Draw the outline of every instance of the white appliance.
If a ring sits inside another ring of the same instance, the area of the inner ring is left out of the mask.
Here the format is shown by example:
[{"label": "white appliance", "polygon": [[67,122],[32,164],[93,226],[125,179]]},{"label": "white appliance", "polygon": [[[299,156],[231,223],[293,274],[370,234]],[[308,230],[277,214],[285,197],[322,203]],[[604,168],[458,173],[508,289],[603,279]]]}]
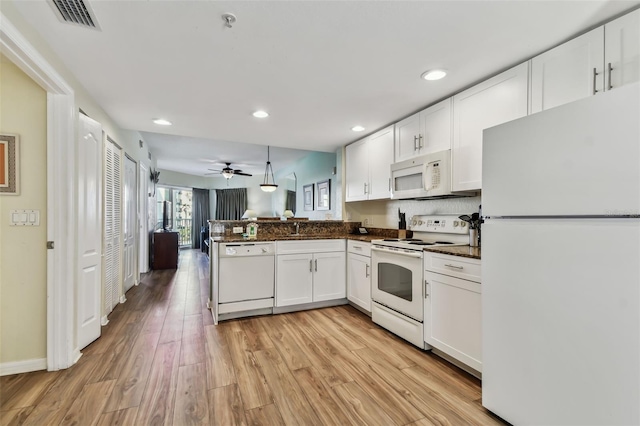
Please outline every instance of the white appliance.
[{"label": "white appliance", "polygon": [[424,305],[423,248],[446,245],[466,245],[468,241],[468,227],[466,222],[459,220],[457,216],[414,216],[409,224],[414,238],[405,240],[395,239],[373,240],[371,250],[372,272],[372,320],[376,323],[420,348],[424,348],[423,315]]},{"label": "white appliance", "polygon": [[576,425],[638,425],[640,419],[640,87],[636,84],[619,88],[489,129],[484,131],[482,205],[485,221],[482,227],[483,406],[513,424]]},{"label": "white appliance", "polygon": [[[233,313],[244,312],[258,310],[272,309],[274,305],[275,271],[275,245],[271,242],[244,242],[240,243],[218,243],[217,259],[218,263],[217,278],[217,292],[212,293],[212,302],[217,305],[218,320],[234,317]],[[256,311],[257,315],[266,312]]]},{"label": "white appliance", "polygon": [[424,155],[400,162],[395,163],[391,165],[391,199],[441,198],[471,196],[476,194],[471,192],[463,192],[451,193],[451,149],[438,152]]}]

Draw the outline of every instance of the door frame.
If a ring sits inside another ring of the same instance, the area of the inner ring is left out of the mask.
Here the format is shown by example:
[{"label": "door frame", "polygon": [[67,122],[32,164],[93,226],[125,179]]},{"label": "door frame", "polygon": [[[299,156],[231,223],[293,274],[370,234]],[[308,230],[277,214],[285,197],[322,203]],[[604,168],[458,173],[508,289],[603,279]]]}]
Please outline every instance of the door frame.
[{"label": "door frame", "polygon": [[[139,240],[139,224],[138,215],[139,209],[138,205],[139,201],[139,163],[125,151],[123,151],[123,196],[126,189],[127,179],[126,165],[128,160],[132,162],[134,171],[133,176],[134,180],[131,198],[135,208],[130,221],[133,234],[133,249],[134,253],[133,260],[133,282],[132,287],[139,284]],[[123,304],[126,300],[125,275],[126,271],[123,271],[123,285],[122,294],[119,302]],[[127,245],[126,238],[125,227],[123,225],[123,249]],[[125,202],[123,205],[123,218],[129,213]],[[123,250],[124,255],[126,257],[126,250]],[[123,270],[125,264],[123,262]]]},{"label": "door frame", "polygon": [[140,274],[149,272],[149,184],[149,167],[143,163],[139,161],[139,175],[138,190],[139,194],[138,205],[139,224],[138,249],[138,269],[137,282],[139,285],[140,279]]},{"label": "door frame", "polygon": [[47,250],[47,369],[51,371],[66,368],[74,364],[81,355],[77,346],[77,339],[74,333],[75,314],[76,250],[76,213],[74,208],[76,201],[76,167],[75,132],[78,112],[75,107],[75,94],[71,87],[21,33],[1,11],[0,14],[0,51],[47,92],[47,240],[53,242],[55,248]]}]

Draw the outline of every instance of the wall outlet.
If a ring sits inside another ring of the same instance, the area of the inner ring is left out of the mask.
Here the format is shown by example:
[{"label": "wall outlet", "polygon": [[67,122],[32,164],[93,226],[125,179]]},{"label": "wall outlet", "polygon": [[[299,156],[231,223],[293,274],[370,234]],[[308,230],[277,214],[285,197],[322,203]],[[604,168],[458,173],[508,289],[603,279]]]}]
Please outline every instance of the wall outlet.
[{"label": "wall outlet", "polygon": [[243,232],[243,227],[233,227],[233,233],[236,234],[242,234]]},{"label": "wall outlet", "polygon": [[371,226],[373,225],[373,221],[372,219],[368,217],[364,217],[362,221],[362,224],[365,226]]}]

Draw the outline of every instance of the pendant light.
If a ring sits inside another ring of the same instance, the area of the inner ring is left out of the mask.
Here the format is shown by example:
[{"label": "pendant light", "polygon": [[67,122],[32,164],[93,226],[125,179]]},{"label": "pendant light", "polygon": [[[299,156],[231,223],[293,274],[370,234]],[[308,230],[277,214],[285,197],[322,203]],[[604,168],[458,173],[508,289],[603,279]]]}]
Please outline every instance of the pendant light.
[{"label": "pendant light", "polygon": [[[268,148],[268,159],[266,164],[265,173],[264,177],[263,184],[259,184],[263,192],[274,192],[278,185],[276,185],[270,160],[270,156],[269,145]],[[271,177],[271,183],[269,183],[269,174]]]}]

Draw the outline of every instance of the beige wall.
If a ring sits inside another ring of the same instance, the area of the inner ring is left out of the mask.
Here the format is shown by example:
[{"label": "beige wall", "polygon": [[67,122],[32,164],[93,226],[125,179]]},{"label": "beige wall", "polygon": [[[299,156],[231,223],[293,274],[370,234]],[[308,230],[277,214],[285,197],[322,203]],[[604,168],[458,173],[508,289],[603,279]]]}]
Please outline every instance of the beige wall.
[{"label": "beige wall", "polygon": [[[0,55],[0,132],[18,134],[20,138],[20,196],[0,195],[0,363],[46,358],[46,231],[47,227],[46,212],[46,141],[47,97],[46,92],[5,57]],[[40,211],[40,226],[26,227],[9,226],[10,211],[16,209],[34,209]]]}]

